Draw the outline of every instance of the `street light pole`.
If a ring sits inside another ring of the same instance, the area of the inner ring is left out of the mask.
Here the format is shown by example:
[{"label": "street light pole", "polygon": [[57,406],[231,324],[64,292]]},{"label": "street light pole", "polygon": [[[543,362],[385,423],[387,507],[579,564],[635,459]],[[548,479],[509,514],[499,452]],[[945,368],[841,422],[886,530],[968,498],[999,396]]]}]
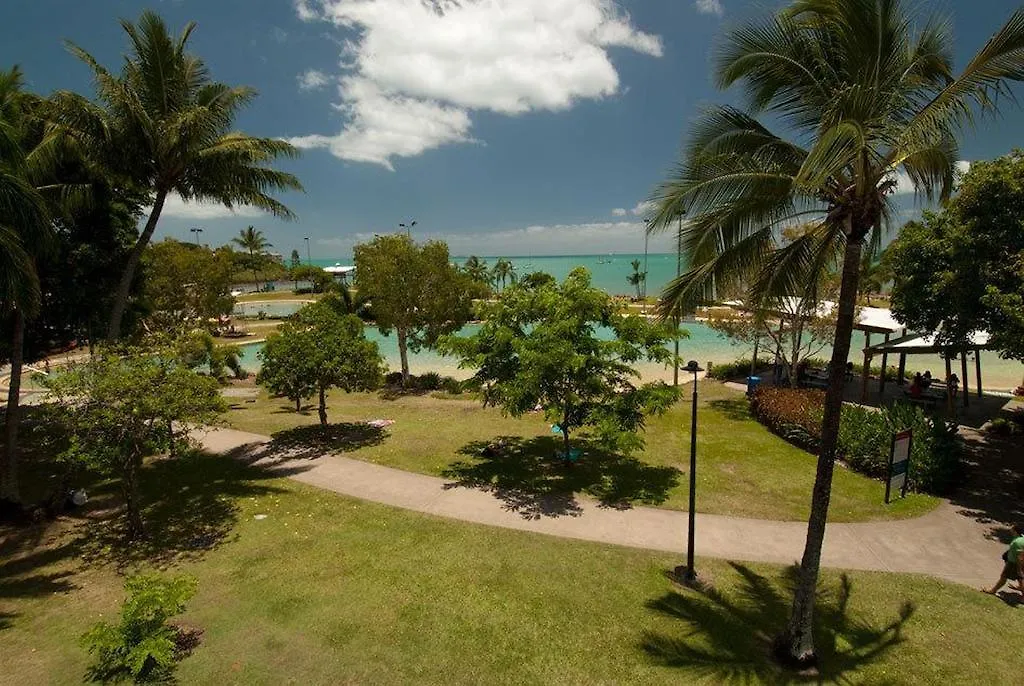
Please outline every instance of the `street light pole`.
[{"label": "street light pole", "polygon": [[411,228],[417,225],[417,220],[412,220],[408,225],[404,223],[399,223],[399,227],[406,229],[407,236],[411,238]]},{"label": "street light pole", "polygon": [[304,239],[306,247],[307,257],[307,265],[311,264],[310,251],[309,236],[305,236]]},{"label": "street light pole", "polygon": [[651,219],[644,219],[645,228],[644,232],[645,244],[644,253],[644,269],[643,290],[644,310],[646,313],[647,297],[647,286],[648,264],[648,244],[650,224]]},{"label": "street light pole", "polygon": [[[678,388],[679,382],[679,334],[680,316],[677,306],[674,320],[675,324],[674,341],[674,352],[675,358],[674,363],[673,386]],[[682,236],[682,213],[680,213],[677,234],[677,268],[676,273],[677,279],[681,274]]]},{"label": "street light pole", "polygon": [[190,228],[190,232],[194,235],[194,241],[196,246],[200,245],[199,244],[199,234],[203,232],[203,228],[194,227]]},{"label": "street light pole", "polygon": [[694,561],[695,535],[695,506],[696,472],[697,418],[698,385],[697,380],[697,374],[703,370],[696,361],[690,360],[684,370],[693,374],[690,457],[689,484],[688,531],[687,540],[687,563],[685,568],[677,567],[675,571],[677,576],[687,583],[692,583],[696,581],[696,575]]}]

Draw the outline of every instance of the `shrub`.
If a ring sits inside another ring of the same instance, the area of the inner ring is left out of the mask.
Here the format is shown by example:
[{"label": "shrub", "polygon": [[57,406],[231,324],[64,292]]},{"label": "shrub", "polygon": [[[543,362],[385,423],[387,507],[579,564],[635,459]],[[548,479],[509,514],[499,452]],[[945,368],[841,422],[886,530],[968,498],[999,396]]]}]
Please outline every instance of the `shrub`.
[{"label": "shrub", "polygon": [[[851,405],[843,405],[836,455],[855,471],[874,478],[885,478],[893,433],[911,428],[914,436],[908,478],[909,489],[937,494],[946,493],[957,481],[961,473],[961,448],[955,424],[928,417],[921,409],[908,404],[899,403],[892,407],[877,410]],[[792,443],[811,452],[816,452],[819,447],[824,398],[824,391],[775,387],[760,387],[750,401],[753,415],[775,433]]]},{"label": "shrub", "polygon": [[433,391],[440,390],[442,386],[442,378],[438,372],[428,372],[411,379],[413,388],[426,391]]},{"label": "shrub", "polygon": [[1008,419],[1003,417],[999,417],[991,421],[986,428],[987,432],[995,435],[1006,436],[1011,435],[1015,430],[1015,424]]},{"label": "shrub", "polygon": [[403,381],[402,373],[399,371],[388,373],[385,377],[385,385],[390,386],[401,385]]},{"label": "shrub", "polygon": [[[715,363],[708,372],[708,377],[718,380],[725,381],[740,378],[744,378],[749,375],[751,364],[751,358],[741,358],[731,362],[723,363]],[[755,368],[764,368],[770,366],[770,361],[766,359],[759,359]]]},{"label": "shrub", "polygon": [[452,395],[460,395],[463,391],[463,383],[452,377],[448,376],[442,379],[441,386],[441,390]]},{"label": "shrub", "polygon": [[183,612],[187,601],[195,595],[196,580],[186,576],[168,579],[155,575],[140,575],[128,579],[124,585],[129,596],[122,607],[120,621],[116,625],[103,622],[96,625],[83,636],[83,641],[90,653],[95,655],[95,661],[86,674],[90,679],[98,681],[122,680],[128,678],[140,683],[170,680],[177,654],[179,633],[177,628],[168,624],[167,620]]}]

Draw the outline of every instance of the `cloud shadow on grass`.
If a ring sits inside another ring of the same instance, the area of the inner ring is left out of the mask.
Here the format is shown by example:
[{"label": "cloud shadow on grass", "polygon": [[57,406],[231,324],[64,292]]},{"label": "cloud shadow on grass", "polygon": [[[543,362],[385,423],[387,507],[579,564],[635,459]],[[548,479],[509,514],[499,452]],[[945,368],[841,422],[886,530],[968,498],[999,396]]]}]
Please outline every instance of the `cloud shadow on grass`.
[{"label": "cloud shadow on grass", "polygon": [[725,593],[710,587],[703,590],[673,590],[647,603],[648,608],[662,615],[680,621],[680,629],[671,633],[645,631],[639,645],[655,663],[686,670],[687,676],[698,676],[710,683],[733,684],[762,683],[770,684],[837,683],[849,682],[857,670],[880,659],[905,640],[901,631],[916,611],[913,603],[905,601],[890,624],[878,627],[850,611],[849,602],[853,592],[853,582],[844,573],[837,589],[819,590],[815,619],[815,643],[820,665],[814,672],[795,672],[784,668],[772,658],[772,640],[784,627],[788,617],[795,580],[796,567],[787,568],[780,580],[772,580],[738,563],[730,563],[739,583]]},{"label": "cloud shadow on grass", "polygon": [[473,441],[458,451],[469,458],[453,463],[442,474],[452,482],[445,487],[469,487],[489,492],[505,503],[505,508],[527,519],[580,515],[583,511],[575,495],[585,494],[595,498],[605,507],[628,509],[637,504],[657,505],[665,501],[670,491],[678,482],[681,473],[675,468],[649,465],[635,458],[612,453],[582,439],[574,440],[573,445],[583,452],[578,462],[569,464],[559,456],[562,446],[560,438],[545,436],[530,438],[504,436],[488,441]]}]

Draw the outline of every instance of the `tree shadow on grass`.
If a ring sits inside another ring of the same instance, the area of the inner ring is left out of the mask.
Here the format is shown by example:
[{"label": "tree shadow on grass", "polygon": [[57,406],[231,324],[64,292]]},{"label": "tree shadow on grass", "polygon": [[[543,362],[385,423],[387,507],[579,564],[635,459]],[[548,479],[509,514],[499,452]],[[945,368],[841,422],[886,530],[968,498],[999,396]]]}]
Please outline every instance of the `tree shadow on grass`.
[{"label": "tree shadow on grass", "polygon": [[677,634],[645,632],[640,646],[655,661],[666,666],[683,668],[710,683],[752,683],[783,684],[806,683],[849,683],[857,670],[884,657],[886,653],[903,641],[902,628],[915,612],[915,606],[907,600],[899,609],[896,616],[887,626],[876,626],[850,612],[849,605],[854,583],[845,574],[841,576],[838,589],[819,590],[815,620],[815,643],[820,665],[814,673],[786,670],[772,658],[772,640],[784,627],[788,617],[797,568],[788,567],[781,580],[772,580],[741,564],[729,563],[739,577],[739,584],[726,593],[714,589],[673,591],[647,603],[649,608],[685,624]]},{"label": "tree shadow on grass", "polygon": [[578,516],[583,512],[575,494],[584,493],[597,499],[602,506],[627,509],[638,503],[656,505],[665,501],[670,491],[678,482],[680,474],[676,468],[655,466],[604,450],[592,443],[577,438],[573,445],[583,452],[577,463],[567,463],[559,455],[562,448],[561,438],[545,436],[530,438],[505,436],[488,441],[477,441],[467,444],[458,452],[472,459],[455,462],[443,472],[443,476],[454,481],[445,488],[462,486],[490,492],[505,504],[505,508],[529,519],[569,515]]},{"label": "tree shadow on grass", "polygon": [[712,400],[707,404],[710,408],[722,414],[730,420],[739,421],[747,421],[751,419],[749,404],[745,396],[737,398]]},{"label": "tree shadow on grass", "polygon": [[[71,591],[76,587],[72,580],[73,572],[68,569],[52,569],[52,566],[73,558],[80,552],[80,546],[74,542],[68,542],[55,547],[34,549],[24,538],[14,537],[5,540],[0,550],[3,560],[0,564],[0,601],[32,597],[47,597]],[[15,615],[0,613],[0,629],[6,628]]]},{"label": "tree shadow on grass", "polygon": [[266,445],[263,457],[279,460],[304,460],[315,459],[327,454],[350,452],[382,443],[387,434],[384,429],[363,423],[337,423],[324,426],[318,424],[297,427],[272,433],[272,441]]},{"label": "tree shadow on grass", "polygon": [[[114,562],[121,567],[144,562],[165,568],[176,562],[196,560],[230,539],[238,518],[238,500],[278,493],[281,489],[262,482],[281,477],[281,472],[247,464],[228,455],[214,455],[192,452],[177,458],[153,460],[144,467],[141,481],[145,537],[126,546],[123,520],[118,511],[108,511],[104,516],[87,518],[77,530],[75,543],[84,561],[100,563]],[[120,502],[113,490],[100,494],[99,502],[119,507]]]}]

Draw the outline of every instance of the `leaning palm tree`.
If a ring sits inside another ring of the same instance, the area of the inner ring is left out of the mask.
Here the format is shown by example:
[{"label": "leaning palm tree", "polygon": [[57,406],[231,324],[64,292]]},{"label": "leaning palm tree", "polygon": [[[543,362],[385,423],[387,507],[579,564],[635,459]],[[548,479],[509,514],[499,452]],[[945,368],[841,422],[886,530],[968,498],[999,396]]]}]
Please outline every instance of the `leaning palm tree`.
[{"label": "leaning palm tree", "polygon": [[[958,154],[957,135],[978,111],[993,111],[1008,82],[1024,78],[1024,10],[1017,10],[958,76],[954,74],[949,26],[938,18],[914,16],[901,0],[794,0],[786,9],[730,31],[717,57],[716,75],[719,86],[744,85],[749,109],[714,107],[700,115],[678,166],[653,194],[657,207],[651,230],[671,230],[677,217],[688,215],[682,238],[690,270],[666,287],[659,306],[663,317],[673,316],[737,282],[748,282],[759,297],[800,294],[816,273],[835,265],[842,273],[831,368],[807,534],[790,621],[776,645],[780,659],[802,664],[815,660],[812,626],[815,592],[830,495],[847,357],[849,353],[862,255],[875,250],[891,215],[889,199],[902,172],[924,196],[945,198],[951,191]],[[810,221],[812,228],[786,246],[779,241],[781,227]],[[776,135],[754,117],[762,113],[784,126],[788,137]]]},{"label": "leaning palm tree", "polygon": [[276,158],[296,156],[296,150],[284,140],[254,137],[230,130],[238,111],[254,99],[255,91],[248,87],[235,87],[212,81],[203,60],[187,52],[188,41],[196,25],[189,23],[178,38],[172,38],[160,16],[146,10],[136,24],[123,19],[121,23],[131,45],[119,74],[113,74],[82,48],[70,43],[70,51],[92,68],[97,98],[95,103],[74,93],[56,93],[54,118],[76,143],[98,163],[153,194],[153,208],[124,268],[110,316],[108,338],[118,338],[134,274],[142,254],[156,228],[168,196],[175,193],[186,201],[216,202],[231,208],[237,205],[252,206],[289,220],[294,214],[267,193],[302,188],[296,176],[266,166]]},{"label": "leaning palm tree", "polygon": [[249,251],[250,259],[250,265],[253,271],[254,281],[259,291],[258,284],[259,280],[257,270],[257,255],[262,255],[267,248],[272,247],[272,244],[266,241],[261,231],[256,229],[250,225],[245,229],[240,231],[239,236],[232,239],[233,243]]},{"label": "leaning palm tree", "polygon": [[507,281],[512,280],[514,283],[515,277],[515,271],[511,262],[504,258],[500,258],[495,264],[493,268],[493,277],[496,287],[499,282],[503,291]]}]

